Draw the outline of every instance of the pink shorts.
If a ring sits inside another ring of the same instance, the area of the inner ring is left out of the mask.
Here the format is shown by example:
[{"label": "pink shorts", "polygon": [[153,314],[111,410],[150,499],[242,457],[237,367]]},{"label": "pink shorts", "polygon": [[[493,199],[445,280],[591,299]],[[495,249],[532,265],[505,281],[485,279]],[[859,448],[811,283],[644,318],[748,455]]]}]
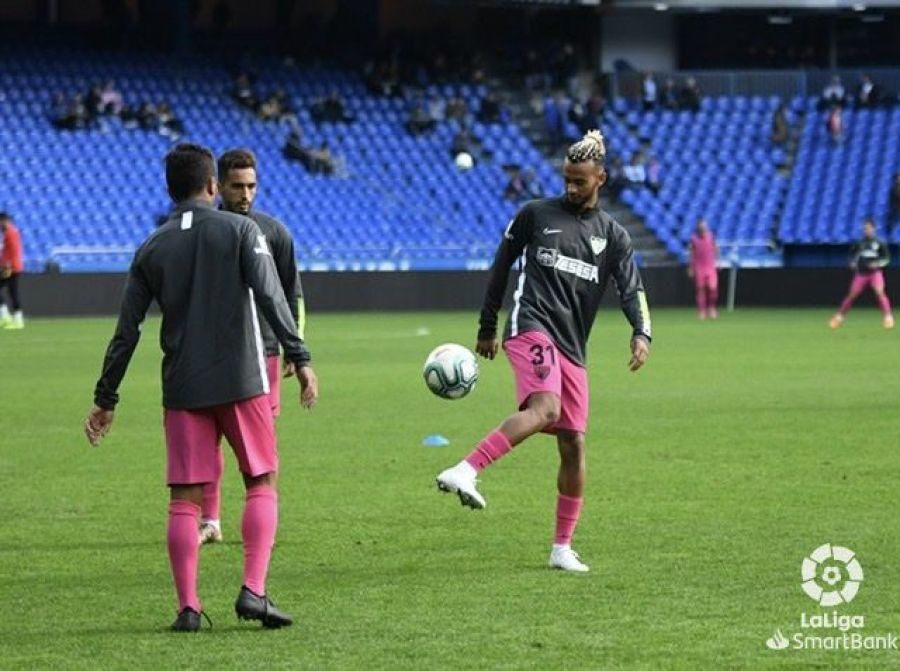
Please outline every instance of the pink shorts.
[{"label": "pink shorts", "polygon": [[273,417],[278,417],[280,413],[281,368],[279,356],[269,356],[267,359],[267,368],[269,383],[269,392],[268,396],[270,403]]},{"label": "pink shorts", "polygon": [[269,398],[265,395],[259,395],[248,399],[207,408],[188,410],[164,409],[164,424],[167,452],[167,485],[199,484],[216,481],[217,477],[220,439],[224,435],[233,448],[242,474],[255,477],[278,470],[278,458],[273,418]]},{"label": "pink shorts", "polygon": [[851,285],[850,292],[854,294],[860,293],[870,285],[874,291],[883,291],[885,286],[884,276],[882,270],[878,270],[873,272],[867,273],[857,272],[854,276]]},{"label": "pink shorts", "polygon": [[559,421],[552,426],[544,429],[545,433],[556,433],[559,429],[584,433],[587,427],[589,408],[589,395],[586,369],[572,362],[564,355],[548,335],[535,331],[528,331],[505,341],[503,346],[514,372],[519,409],[525,409],[528,398],[533,394],[540,392],[551,392],[559,398],[561,403],[561,413]]},{"label": "pink shorts", "polygon": [[706,288],[713,289],[717,289],[718,285],[718,275],[716,266],[710,267],[695,267],[694,272],[694,278],[696,289]]}]

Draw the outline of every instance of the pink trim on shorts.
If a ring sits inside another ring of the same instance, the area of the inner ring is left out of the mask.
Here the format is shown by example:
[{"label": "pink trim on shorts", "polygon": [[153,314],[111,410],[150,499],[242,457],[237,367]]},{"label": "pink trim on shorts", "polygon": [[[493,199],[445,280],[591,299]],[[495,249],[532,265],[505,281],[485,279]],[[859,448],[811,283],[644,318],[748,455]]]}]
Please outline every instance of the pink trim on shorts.
[{"label": "pink trim on shorts", "polygon": [[255,477],[278,470],[278,457],[272,412],[268,396],[263,394],[251,398],[207,408],[188,410],[164,409],[164,424],[167,452],[167,485],[212,483],[216,477],[219,442],[224,434],[234,452],[241,472],[251,477]]},{"label": "pink trim on shorts", "polygon": [[279,356],[269,356],[267,359],[267,370],[269,382],[269,392],[268,396],[273,417],[278,417],[280,414],[281,368]]},{"label": "pink trim on shorts", "polygon": [[555,433],[560,430],[584,433],[587,427],[589,411],[589,388],[585,368],[576,364],[561,352],[553,340],[542,332],[528,331],[506,340],[502,345],[514,371],[518,406],[520,410],[525,408],[529,397],[534,393],[545,392],[553,393],[560,399],[561,413],[559,421],[543,430],[547,433]]}]

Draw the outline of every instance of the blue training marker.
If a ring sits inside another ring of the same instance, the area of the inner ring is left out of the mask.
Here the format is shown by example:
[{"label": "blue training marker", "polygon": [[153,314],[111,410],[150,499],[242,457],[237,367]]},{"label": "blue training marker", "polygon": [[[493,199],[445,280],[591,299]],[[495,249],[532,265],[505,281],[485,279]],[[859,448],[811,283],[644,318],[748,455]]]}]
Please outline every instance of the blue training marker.
[{"label": "blue training marker", "polygon": [[447,438],[439,434],[432,434],[425,437],[422,442],[422,445],[428,447],[442,447],[447,446],[451,443]]}]

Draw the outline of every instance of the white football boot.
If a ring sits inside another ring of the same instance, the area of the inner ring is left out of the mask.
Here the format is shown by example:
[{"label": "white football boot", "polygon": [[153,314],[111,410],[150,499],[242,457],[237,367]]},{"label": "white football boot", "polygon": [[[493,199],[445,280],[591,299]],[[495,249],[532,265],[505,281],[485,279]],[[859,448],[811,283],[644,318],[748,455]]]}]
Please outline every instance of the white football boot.
[{"label": "white football boot", "polygon": [[571,572],[587,572],[590,570],[588,566],[581,562],[578,554],[572,549],[570,545],[563,545],[553,544],[551,553],[548,564],[552,568],[558,569]]},{"label": "white football boot", "polygon": [[462,505],[475,509],[482,509],[486,507],[486,502],[484,498],[476,489],[476,471],[468,462],[462,461],[455,466],[445,470],[436,477],[436,482],[439,490],[446,493],[456,493]]}]

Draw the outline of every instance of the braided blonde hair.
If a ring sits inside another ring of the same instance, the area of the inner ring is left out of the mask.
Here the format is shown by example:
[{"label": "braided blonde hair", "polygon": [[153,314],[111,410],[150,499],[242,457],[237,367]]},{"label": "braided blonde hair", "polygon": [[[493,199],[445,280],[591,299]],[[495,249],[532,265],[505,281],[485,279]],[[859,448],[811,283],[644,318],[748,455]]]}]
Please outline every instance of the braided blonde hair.
[{"label": "braided blonde hair", "polygon": [[602,133],[598,130],[591,130],[579,141],[571,145],[567,152],[566,159],[572,163],[580,163],[588,161],[593,161],[599,165],[603,164],[605,160],[606,152],[604,139]]}]

